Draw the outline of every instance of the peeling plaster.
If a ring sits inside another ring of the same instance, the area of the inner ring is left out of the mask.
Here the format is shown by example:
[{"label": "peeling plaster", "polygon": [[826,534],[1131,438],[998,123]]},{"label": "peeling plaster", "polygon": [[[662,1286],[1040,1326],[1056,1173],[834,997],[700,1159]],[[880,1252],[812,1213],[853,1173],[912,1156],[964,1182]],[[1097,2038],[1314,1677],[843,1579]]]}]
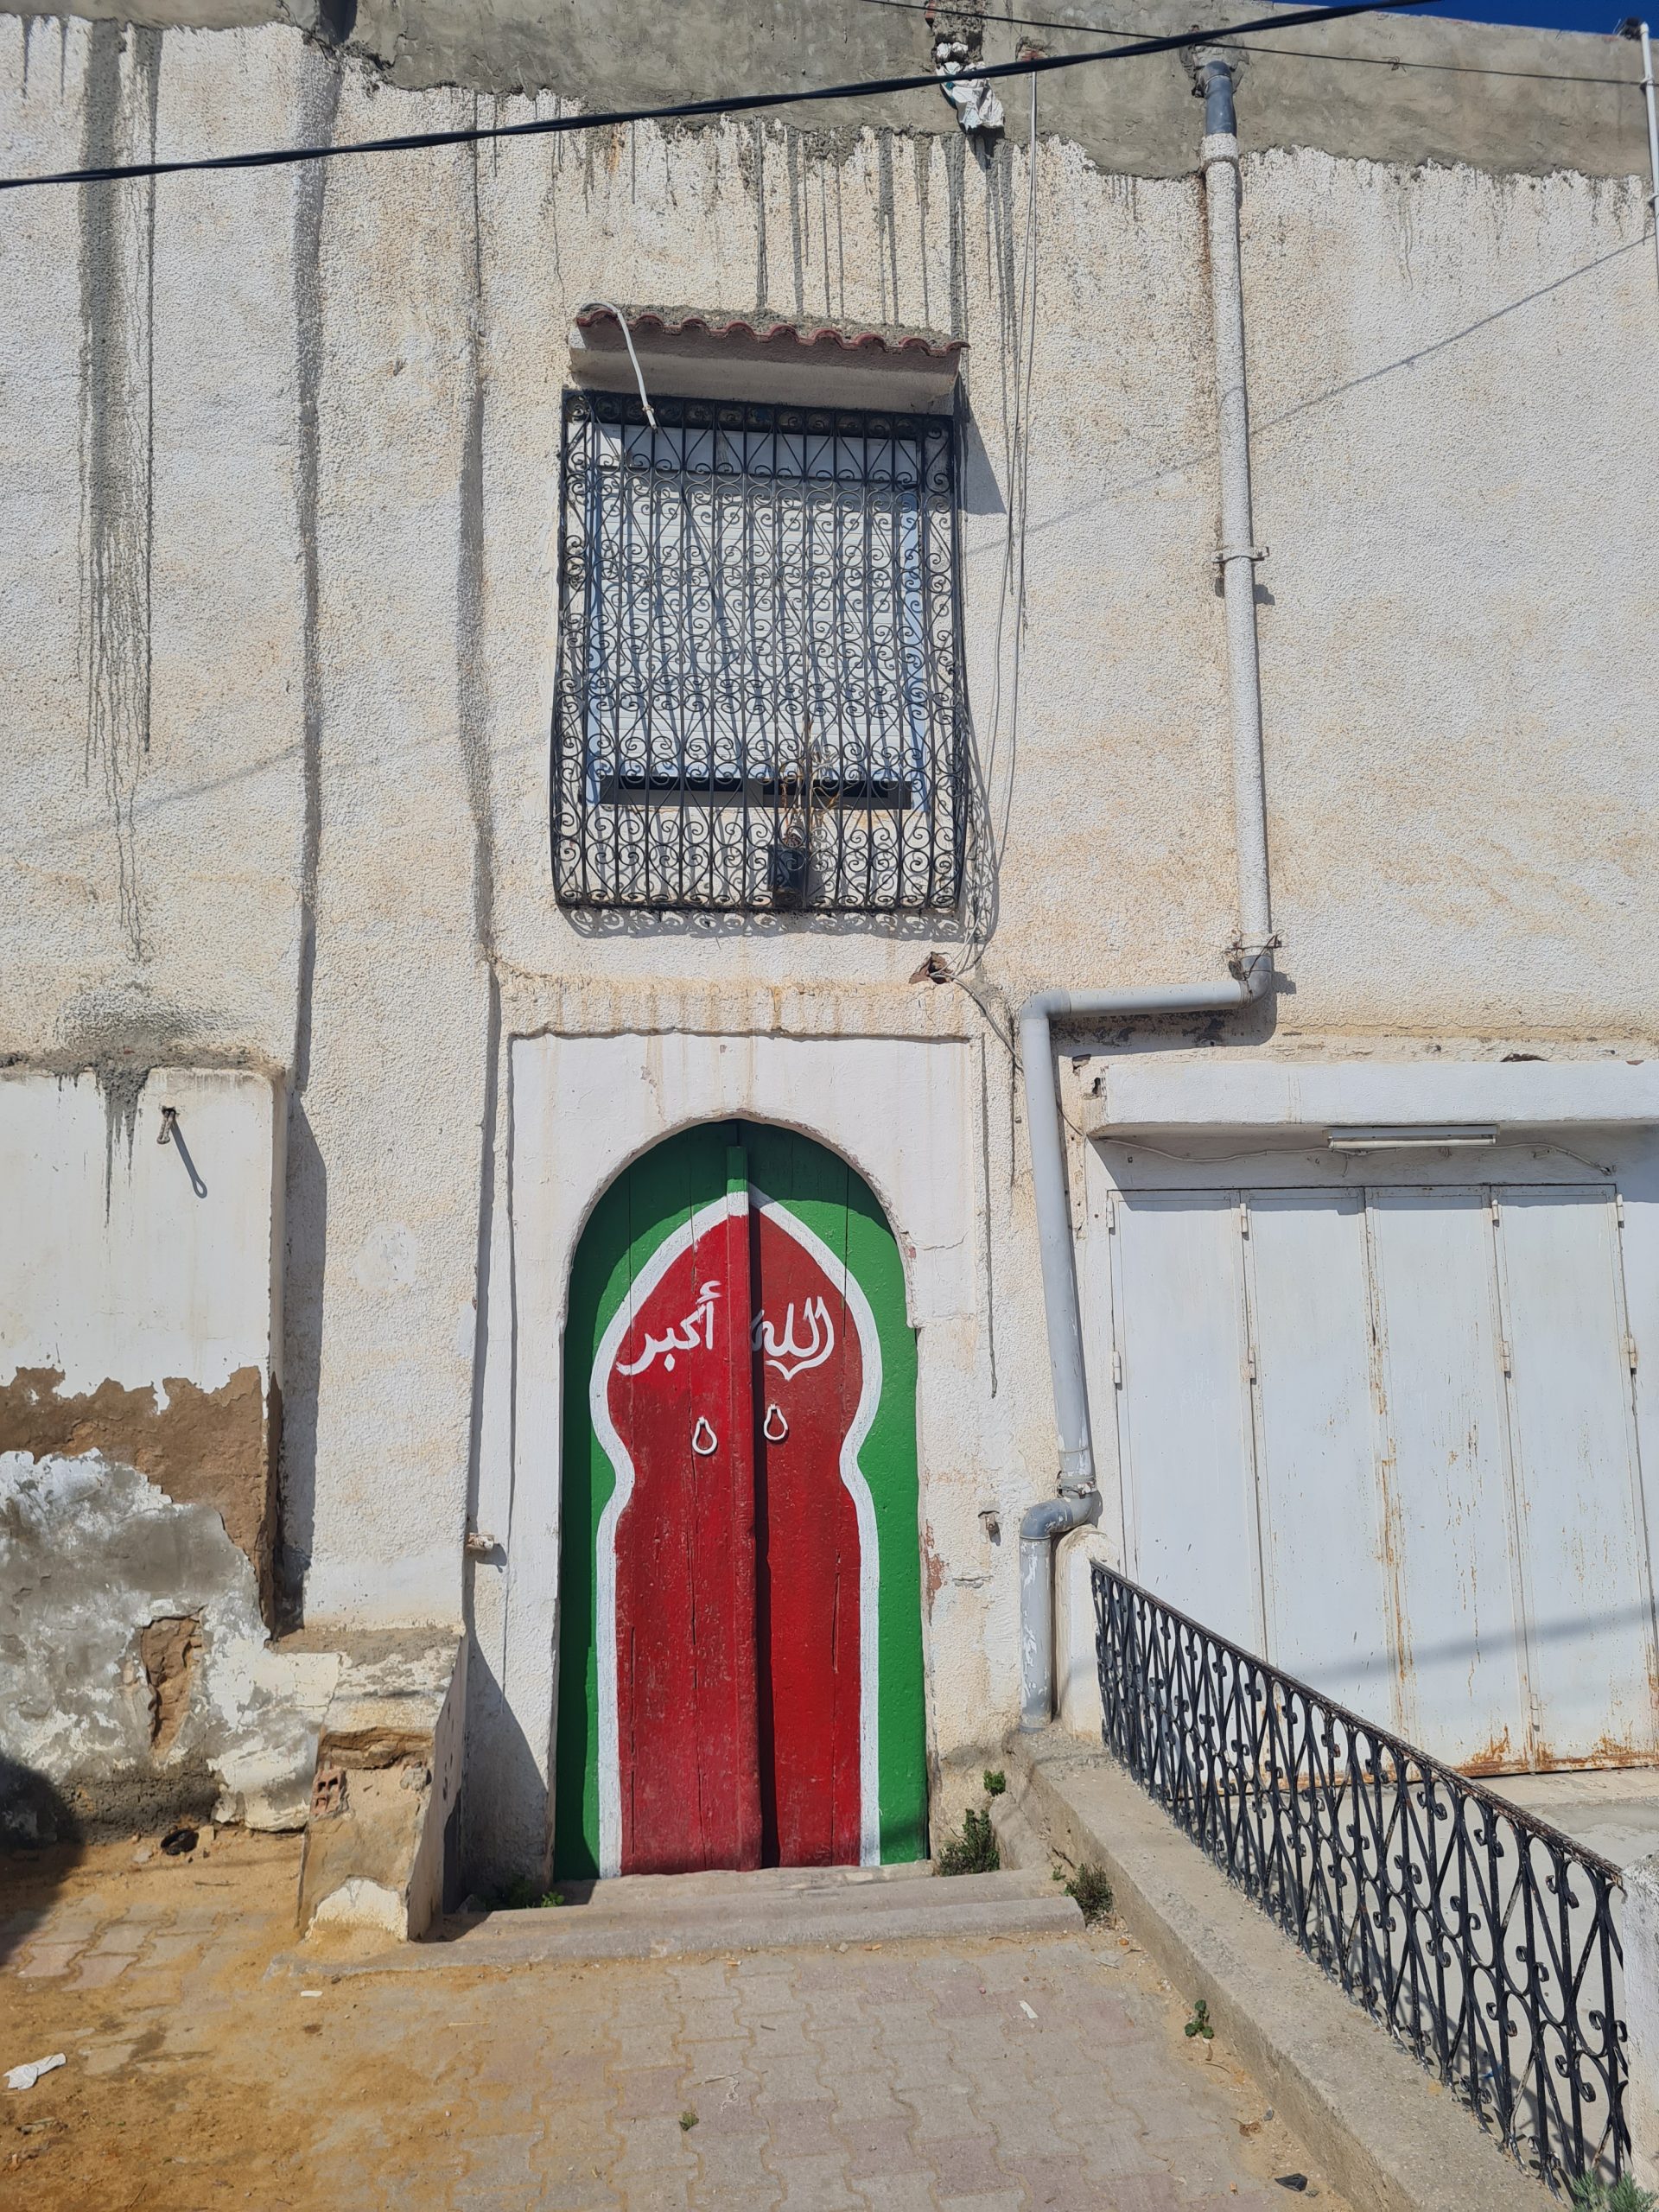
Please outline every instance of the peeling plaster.
[{"label": "peeling plaster", "polygon": [[[76,1458],[0,1452],[0,1697],[9,1760],[55,1786],[82,1827],[93,1828],[206,1809],[265,1827],[303,1825],[321,1724],[340,1666],[337,1653],[283,1654],[269,1649],[252,1569],[209,1505],[177,1503],[135,1469],[94,1452]],[[189,1622],[199,1647],[158,1732],[156,1688],[144,1662]],[[11,1775],[0,1788],[0,1831],[27,1826],[23,1789]]]},{"label": "peeling plaster", "polygon": [[272,1499],[270,1437],[260,1370],[245,1365],[217,1390],[205,1390],[186,1377],[168,1376],[159,1393],[152,1385],[130,1389],[111,1379],[89,1392],[64,1395],[61,1370],[23,1368],[0,1387],[0,1452],[24,1453],[35,1460],[109,1452],[157,1482],[174,1503],[207,1505],[218,1515],[230,1539],[251,1562],[263,1584],[269,1573]]}]

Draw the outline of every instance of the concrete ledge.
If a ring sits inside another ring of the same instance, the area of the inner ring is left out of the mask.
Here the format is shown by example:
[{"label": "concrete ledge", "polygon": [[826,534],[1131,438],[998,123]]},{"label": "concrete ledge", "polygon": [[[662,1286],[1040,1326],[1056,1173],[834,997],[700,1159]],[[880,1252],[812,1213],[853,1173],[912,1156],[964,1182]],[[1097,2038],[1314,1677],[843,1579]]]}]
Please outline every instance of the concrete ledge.
[{"label": "concrete ledge", "polygon": [[1102,1865],[1112,1882],[1117,1914],[1184,1998],[1205,1999],[1218,2035],[1257,2079],[1281,2113],[1359,2212],[1540,2212],[1554,2202],[1438,2083],[1289,1942],[1136,1785],[1103,1754],[1081,1752],[1075,1737],[1052,1731],[1010,1746],[1009,1788],[1031,1821],[1066,1858]]},{"label": "concrete ledge", "polygon": [[1016,1793],[1011,1790],[991,1800],[990,1816],[998,1847],[1001,1866],[1005,1870],[1046,1874],[1051,1878],[1054,1858],[1046,1840],[1033,1826]]},{"label": "concrete ledge", "polygon": [[1302,1063],[1282,1060],[1226,1061],[1207,1053],[1196,1059],[1171,1054],[1109,1061],[1098,1090],[1084,1101],[1084,1129],[1090,1137],[1109,1139],[1198,1128],[1323,1131],[1334,1125],[1491,1123],[1502,1128],[1546,1129],[1565,1125],[1645,1126],[1659,1121],[1659,1065],[1609,1058],[1528,1063],[1462,1060]]},{"label": "concrete ledge", "polygon": [[449,1825],[458,1800],[462,1755],[465,1642],[453,1634],[429,1631],[366,1632],[343,1637],[340,1675],[320,1734],[312,1805],[300,1872],[299,1926],[377,1930],[403,1941],[422,1936],[442,1909]]}]

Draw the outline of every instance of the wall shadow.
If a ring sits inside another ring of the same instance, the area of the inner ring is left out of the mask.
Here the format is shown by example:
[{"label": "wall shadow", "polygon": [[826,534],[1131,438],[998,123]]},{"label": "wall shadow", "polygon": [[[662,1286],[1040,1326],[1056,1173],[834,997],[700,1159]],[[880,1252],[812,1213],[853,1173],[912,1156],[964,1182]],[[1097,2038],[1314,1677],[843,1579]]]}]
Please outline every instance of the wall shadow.
[{"label": "wall shadow", "polygon": [[304,1584],[311,1557],[315,1519],[316,1449],[327,1212],[327,1167],[301,1097],[290,1096],[287,1127],[283,1339],[283,1430],[279,1462],[278,1523],[275,1569],[277,1622],[283,1629],[297,1625],[302,1614]]},{"label": "wall shadow", "polygon": [[495,1668],[479,1641],[474,1620],[474,1583],[477,1572],[501,1572],[499,1567],[469,1562],[464,1596],[467,1650],[466,1754],[456,1847],[447,1867],[445,1910],[455,1910],[470,1894],[486,1901],[523,1878],[539,1884],[548,1869],[548,1786]]}]

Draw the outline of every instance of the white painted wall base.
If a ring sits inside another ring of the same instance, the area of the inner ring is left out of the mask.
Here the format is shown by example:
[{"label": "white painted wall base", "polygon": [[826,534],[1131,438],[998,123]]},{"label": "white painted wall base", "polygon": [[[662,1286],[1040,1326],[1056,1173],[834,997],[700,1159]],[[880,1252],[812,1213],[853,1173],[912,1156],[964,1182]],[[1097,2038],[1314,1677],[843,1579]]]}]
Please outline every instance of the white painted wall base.
[{"label": "white painted wall base", "polygon": [[1657,1853],[1624,1869],[1624,1905],[1621,1925],[1628,2068],[1625,2117],[1631,2143],[1631,2169],[1640,2186],[1659,2190],[1659,1857]]}]

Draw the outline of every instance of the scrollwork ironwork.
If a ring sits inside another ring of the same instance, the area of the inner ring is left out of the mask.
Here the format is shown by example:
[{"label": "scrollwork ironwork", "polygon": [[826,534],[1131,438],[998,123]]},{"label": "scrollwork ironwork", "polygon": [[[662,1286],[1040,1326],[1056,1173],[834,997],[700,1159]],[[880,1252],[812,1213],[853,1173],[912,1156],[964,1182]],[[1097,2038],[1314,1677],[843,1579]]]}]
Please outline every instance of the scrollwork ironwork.
[{"label": "scrollwork ironwork", "polygon": [[1615,2178],[1628,2164],[1621,1946],[1612,1902],[1621,1887],[1618,1868],[1547,1824],[1198,1624],[1099,1562],[1092,1567],[1104,1744],[1150,1796],[1345,1992],[1448,2085],[1520,2163],[1557,2190],[1593,2170]]},{"label": "scrollwork ironwork", "polygon": [[654,428],[636,396],[569,391],[564,397],[559,538],[559,651],[553,726],[552,829],[556,893],[565,906],[653,910],[905,912],[952,909],[958,897],[967,810],[965,741],[957,627],[955,457],[951,417],[653,398]]}]

